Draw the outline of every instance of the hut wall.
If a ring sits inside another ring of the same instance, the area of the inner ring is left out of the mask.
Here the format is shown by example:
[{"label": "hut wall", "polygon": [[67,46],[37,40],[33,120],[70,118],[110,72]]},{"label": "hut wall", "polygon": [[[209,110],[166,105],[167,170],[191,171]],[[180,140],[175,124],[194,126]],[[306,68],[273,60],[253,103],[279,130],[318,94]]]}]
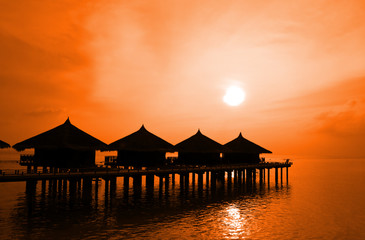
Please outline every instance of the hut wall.
[{"label": "hut wall", "polygon": [[178,164],[195,165],[216,165],[221,163],[220,153],[199,153],[183,152],[179,152],[178,155]]},{"label": "hut wall", "polygon": [[95,166],[95,150],[77,150],[64,148],[62,149],[35,149],[35,156],[34,154],[35,161],[35,165],[42,166],[61,168],[79,168],[90,167]]},{"label": "hut wall", "polygon": [[163,166],[165,163],[166,159],[165,155],[166,153],[165,152],[153,151],[118,151],[117,164],[117,165],[122,166],[146,167],[154,167]]},{"label": "hut wall", "polygon": [[238,153],[224,153],[223,156],[223,162],[226,163],[236,164],[241,163],[259,163],[260,161],[259,154]]}]

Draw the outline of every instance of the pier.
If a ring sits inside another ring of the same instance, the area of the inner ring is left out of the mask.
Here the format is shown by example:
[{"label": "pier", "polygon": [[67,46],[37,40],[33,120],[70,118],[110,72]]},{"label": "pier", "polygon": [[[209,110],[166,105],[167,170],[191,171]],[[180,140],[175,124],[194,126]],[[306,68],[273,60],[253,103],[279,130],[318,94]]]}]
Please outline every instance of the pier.
[{"label": "pier", "polygon": [[71,180],[88,178],[86,179],[94,179],[102,178],[107,179],[119,177],[127,178],[131,177],[135,180],[133,182],[138,184],[139,183],[138,179],[145,175],[147,180],[152,178],[147,176],[156,176],[161,177],[172,175],[172,180],[175,181],[175,174],[179,174],[185,181],[189,181],[189,174],[192,173],[194,177],[193,180],[195,180],[195,174],[198,174],[198,182],[203,180],[202,174],[206,173],[206,178],[215,179],[227,175],[228,181],[231,181],[232,172],[235,179],[241,181],[256,181],[258,171],[259,183],[265,182],[266,171],[269,183],[271,169],[275,169],[275,183],[278,184],[279,180],[279,168],[281,183],[283,182],[283,168],[286,168],[286,181],[288,181],[288,169],[293,164],[290,162],[263,162],[265,163],[251,164],[239,164],[229,165],[207,166],[172,166],[153,169],[132,169],[110,168],[82,169],[77,169],[76,171],[60,172],[46,172],[38,171],[34,172],[14,170],[10,172],[3,171],[0,175],[0,182],[30,181],[45,180]]}]

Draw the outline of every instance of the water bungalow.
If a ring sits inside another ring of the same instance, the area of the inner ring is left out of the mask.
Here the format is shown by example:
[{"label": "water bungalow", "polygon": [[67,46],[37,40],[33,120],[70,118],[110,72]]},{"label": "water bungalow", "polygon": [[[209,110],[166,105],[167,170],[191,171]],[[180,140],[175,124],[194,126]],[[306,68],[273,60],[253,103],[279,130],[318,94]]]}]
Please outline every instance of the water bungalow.
[{"label": "water bungalow", "polygon": [[[231,186],[233,176],[236,183],[256,186],[256,174],[258,170],[260,187],[265,183],[265,176],[267,176],[268,187],[270,187],[270,170],[275,168],[275,183],[278,187],[279,179],[279,168],[281,183],[283,182],[283,168],[286,168],[286,178],[288,183],[288,169],[292,164],[288,159],[284,162],[260,162],[259,153],[271,153],[271,152],[244,138],[241,133],[236,139],[223,145],[204,135],[198,130],[196,134],[179,143],[174,146],[157,136],[151,133],[143,126],[137,131],[108,145],[73,126],[68,118],[64,124],[19,143],[12,147],[19,151],[30,148],[35,148],[33,156],[21,156],[20,165],[28,166],[27,173],[17,171],[13,173],[3,172],[0,176],[0,182],[9,181],[27,181],[27,185],[34,186],[38,180],[42,180],[42,189],[46,188],[46,180],[49,180],[49,186],[58,186],[58,189],[67,189],[67,181],[69,181],[69,191],[74,191],[77,185],[79,190],[82,182],[83,187],[90,187],[93,179],[104,178],[106,195],[110,181],[110,191],[114,192],[117,183],[116,177],[124,177],[123,182],[127,194],[129,187],[129,178],[133,177],[133,190],[138,195],[142,185],[142,176],[145,176],[147,188],[153,189],[155,176],[159,177],[159,190],[165,185],[166,192],[169,188],[170,176],[172,184],[175,185],[175,174],[180,175],[181,190],[188,189],[190,184],[189,177],[195,182],[195,175],[198,175],[198,189],[202,186],[204,173],[206,178],[205,182],[210,189],[215,189],[217,181],[224,182],[227,175],[227,185]],[[118,156],[106,157],[105,165],[125,166],[129,169],[111,168],[95,168],[95,150],[118,150]],[[178,152],[178,158],[172,158],[174,165],[162,167],[167,163],[166,152]],[[43,172],[34,173],[31,169],[37,170],[38,166],[43,168]],[[71,169],[71,171],[58,171],[57,168]],[[128,167],[133,165],[134,169]]]},{"label": "water bungalow", "polygon": [[177,162],[180,164],[195,165],[213,165],[221,163],[220,153],[224,151],[224,146],[217,142],[202,134],[199,129],[196,134],[181,142],[175,145],[174,148],[178,153],[178,158]]},{"label": "water bungalow", "polygon": [[173,145],[159,137],[150,132],[142,125],[140,129],[133,133],[110,144],[109,145],[109,150],[114,150],[118,151],[118,155],[114,158],[110,157],[106,157],[105,161],[106,165],[114,165],[127,167],[131,166],[136,167],[147,167],[164,166],[166,159],[166,152],[173,152]]},{"label": "water bungalow", "polygon": [[250,141],[243,137],[241,133],[240,133],[238,137],[231,141],[225,144],[226,149],[223,153],[223,161],[226,163],[235,163],[233,164],[240,163],[259,163],[260,159],[259,154],[262,153],[272,153],[272,152]]},{"label": "water bungalow", "polygon": [[0,140],[0,149],[3,148],[8,148],[11,146],[9,144],[5,142]]},{"label": "water bungalow", "polygon": [[18,151],[22,151],[26,149],[34,148],[34,155],[21,155],[20,161],[20,165],[27,166],[29,171],[33,165],[34,170],[37,170],[37,167],[43,167],[43,171],[47,171],[48,166],[51,171],[56,171],[61,168],[69,169],[72,168],[86,168],[95,166],[95,150],[106,150],[107,146],[106,144],[74,126],[68,118],[65,123],[50,130],[40,134],[18,143],[12,147]]}]

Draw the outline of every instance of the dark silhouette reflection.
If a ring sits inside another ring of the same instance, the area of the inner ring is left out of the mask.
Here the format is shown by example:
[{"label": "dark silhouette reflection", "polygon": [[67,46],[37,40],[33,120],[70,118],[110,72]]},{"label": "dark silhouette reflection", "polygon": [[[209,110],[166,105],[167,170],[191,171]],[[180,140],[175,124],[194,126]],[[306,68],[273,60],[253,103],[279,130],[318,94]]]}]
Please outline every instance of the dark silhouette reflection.
[{"label": "dark silhouette reflection", "polygon": [[223,202],[240,201],[245,201],[245,199],[262,198],[269,204],[277,198],[290,195],[290,187],[285,185],[272,189],[267,185],[254,178],[252,172],[236,171],[238,172],[212,172],[208,175],[202,172],[178,175],[174,174],[157,176],[149,175],[142,177],[138,176],[132,177],[132,181],[127,177],[100,179],[94,179],[88,178],[80,179],[40,181],[39,182],[31,181],[27,182],[25,192],[17,199],[18,205],[12,210],[12,229],[16,229],[15,238],[32,238],[37,239],[41,238],[60,239],[73,236],[76,240],[90,236],[106,238],[112,237],[107,230],[114,229],[120,229],[147,224],[160,223],[176,216],[181,216],[205,208],[209,205]]}]

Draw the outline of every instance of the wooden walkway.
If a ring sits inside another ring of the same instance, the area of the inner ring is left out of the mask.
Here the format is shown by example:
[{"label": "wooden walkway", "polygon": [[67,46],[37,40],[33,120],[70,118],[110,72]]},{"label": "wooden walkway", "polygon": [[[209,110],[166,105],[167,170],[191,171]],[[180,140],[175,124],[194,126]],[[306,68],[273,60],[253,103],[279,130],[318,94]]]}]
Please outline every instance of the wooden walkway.
[{"label": "wooden walkway", "polygon": [[84,169],[77,172],[69,172],[47,173],[40,172],[36,173],[29,173],[17,171],[9,172],[2,172],[0,176],[0,182],[13,182],[18,181],[39,180],[62,179],[98,178],[105,178],[125,176],[130,176],[155,175],[160,176],[172,174],[202,173],[207,172],[230,172],[234,170],[250,170],[252,171],[270,169],[275,168],[276,170],[280,168],[289,168],[293,164],[290,162],[264,162],[266,163],[252,164],[243,164],[211,166],[198,166],[194,167],[190,166],[177,166],[154,169],[129,169],[107,168],[101,168],[89,170]]}]

